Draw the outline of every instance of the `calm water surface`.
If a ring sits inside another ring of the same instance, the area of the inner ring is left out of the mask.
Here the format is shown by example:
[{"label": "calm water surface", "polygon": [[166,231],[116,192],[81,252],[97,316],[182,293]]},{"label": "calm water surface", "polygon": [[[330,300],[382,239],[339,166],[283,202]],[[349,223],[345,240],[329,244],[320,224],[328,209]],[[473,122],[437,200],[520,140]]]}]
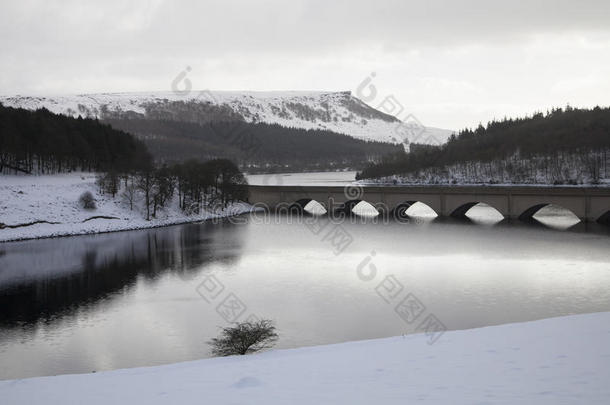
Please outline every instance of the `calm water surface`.
[{"label": "calm water surface", "polygon": [[[281,335],[277,348],[287,348],[413,333],[422,319],[432,314],[449,329],[461,329],[580,313],[610,311],[610,231],[605,227],[577,223],[563,212],[550,210],[540,219],[550,225],[498,222],[492,209],[481,207],[472,211],[473,221],[434,220],[419,206],[420,219],[409,223],[376,223],[371,219],[342,222],[341,229],[352,243],[337,247],[327,235],[336,225],[324,217],[305,223],[293,218],[257,215],[240,217],[240,221],[194,224],[146,230],[0,244],[0,379],[94,371],[168,363],[209,357],[206,341],[217,334],[218,328],[227,324],[226,318],[256,316],[275,319]],[[425,307],[418,319],[407,323],[394,309],[410,293]]]},{"label": "calm water surface", "polygon": [[288,186],[293,185],[330,186],[344,185],[349,183],[355,181],[356,171],[346,171],[342,172],[323,172],[301,173],[289,173],[269,174],[247,175],[248,184],[257,185],[284,185]]}]

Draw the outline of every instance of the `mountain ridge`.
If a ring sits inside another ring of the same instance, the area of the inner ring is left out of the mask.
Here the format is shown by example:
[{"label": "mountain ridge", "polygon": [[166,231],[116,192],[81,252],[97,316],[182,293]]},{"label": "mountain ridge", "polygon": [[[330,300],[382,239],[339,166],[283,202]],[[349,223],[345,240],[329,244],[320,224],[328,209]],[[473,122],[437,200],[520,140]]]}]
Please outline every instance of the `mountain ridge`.
[{"label": "mountain ridge", "polygon": [[163,119],[202,124],[215,121],[240,121],[255,123],[277,124],[286,127],[322,130],[348,135],[357,139],[378,141],[396,144],[413,142],[424,143],[444,143],[453,131],[419,125],[415,139],[407,139],[397,131],[402,122],[397,118],[371,107],[347,91],[332,92],[314,91],[187,91],[100,93],[56,96],[0,96],[2,105],[33,110],[43,108],[55,113],[76,117],[80,116],[104,120],[130,118]]}]

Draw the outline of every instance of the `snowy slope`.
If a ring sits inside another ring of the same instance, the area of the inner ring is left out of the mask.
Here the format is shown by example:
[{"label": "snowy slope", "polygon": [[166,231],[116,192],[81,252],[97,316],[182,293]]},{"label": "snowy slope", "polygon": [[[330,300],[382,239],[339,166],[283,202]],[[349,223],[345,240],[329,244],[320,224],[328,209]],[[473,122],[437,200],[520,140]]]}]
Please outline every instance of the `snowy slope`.
[{"label": "snowy slope", "polygon": [[610,347],[607,343],[610,335],[610,313],[604,312],[445,333],[434,345],[427,345],[425,334],[288,350],[271,351],[257,355],[210,359],[171,365],[87,374],[0,381],[0,396],[3,404],[129,404],[342,404],[537,404],[577,404],[600,405],[610,403]]},{"label": "snowy slope", "polygon": [[[0,176],[0,242],[15,240],[57,236],[86,234],[155,227],[181,223],[194,222],[240,214],[251,211],[251,206],[244,203],[236,203],[219,212],[203,212],[198,215],[187,215],[180,209],[176,198],[153,219],[146,221],[141,199],[131,209],[128,203],[121,198],[120,194],[115,198],[100,194],[95,182],[95,175],[91,173],[71,173],[41,176]],[[84,210],[78,202],[79,197],[84,191],[89,191],[95,196],[97,208],[93,210]],[[43,220],[47,222],[26,226],[11,228],[13,226],[32,223]],[[112,218],[92,218],[100,216]]]},{"label": "snowy slope", "polygon": [[[166,114],[183,119],[202,121],[212,120],[220,114],[225,118],[229,117],[226,112],[233,114],[229,118],[235,118],[249,122],[275,123],[284,126],[308,129],[317,128],[349,135],[361,139],[400,143],[406,138],[421,143],[434,143],[443,142],[451,135],[452,131],[422,126],[406,134],[399,129],[400,122],[397,118],[372,108],[347,92],[215,92],[207,91],[193,91],[183,95],[173,92],[139,93],[110,93],[49,97],[11,96],[0,97],[0,103],[6,106],[34,109],[45,108],[55,113],[75,116],[109,118],[128,114],[136,114],[143,117],[153,117],[161,111]],[[217,107],[210,110],[207,106]]]}]

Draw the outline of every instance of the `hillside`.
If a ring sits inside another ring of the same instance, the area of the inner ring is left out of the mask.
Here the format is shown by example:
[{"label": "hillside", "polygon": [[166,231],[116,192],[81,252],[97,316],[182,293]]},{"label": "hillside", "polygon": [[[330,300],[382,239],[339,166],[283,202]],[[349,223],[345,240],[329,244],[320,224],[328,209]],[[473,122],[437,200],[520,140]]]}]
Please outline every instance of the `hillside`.
[{"label": "hillside", "polygon": [[[54,97],[0,97],[2,104],[33,110],[44,108],[52,112],[73,117],[85,117],[99,119],[117,129],[131,133],[144,142],[157,162],[178,162],[193,158],[200,160],[227,158],[236,162],[245,170],[250,172],[307,171],[361,169],[373,161],[380,161],[382,156],[397,152],[403,147],[395,132],[400,123],[396,118],[371,108],[347,92],[337,93],[290,92],[235,93],[231,92],[194,92],[187,96],[168,92],[154,94],[138,93],[85,95]],[[430,129],[420,139],[434,142],[446,135],[443,130]]]},{"label": "hillside", "polygon": [[131,119],[109,119],[105,121],[113,127],[133,134],[144,142],[157,161],[174,162],[189,159],[207,160],[222,157],[239,163],[241,167],[250,172],[314,171],[326,170],[357,169],[365,167],[370,161],[380,161],[383,156],[400,151],[402,147],[398,145],[361,140],[326,130],[291,128],[283,127],[277,124],[249,123],[245,121],[196,123],[154,119],[129,118]]},{"label": "hillside", "polygon": [[[214,121],[242,121],[250,123],[265,123],[304,129],[325,130],[348,135],[358,139],[395,143],[401,141],[396,139],[395,128],[399,122],[397,118],[372,108],[347,92],[237,92],[209,91],[205,90],[182,95],[173,92],[137,93],[112,93],[41,97],[19,96],[8,96],[0,97],[0,103],[9,106],[30,109],[46,108],[55,113],[74,116],[95,117],[103,120],[108,119],[133,118],[156,119],[204,124]],[[453,132],[436,128],[427,128],[422,140],[428,139],[430,134],[443,143]]]},{"label": "hillside", "polygon": [[94,119],[77,119],[52,113],[44,109],[30,111],[18,108],[4,107],[0,105],[0,173],[40,173],[45,174],[76,170],[103,171],[112,168],[116,170],[135,169],[150,163],[150,156],[145,145],[130,134],[113,128]]},{"label": "hillside", "polygon": [[576,109],[569,107],[565,109],[553,109],[545,114],[537,113],[529,117],[489,122],[485,127],[481,125],[476,129],[464,129],[456,136],[452,136],[446,144],[437,147],[428,145],[411,145],[411,154],[400,153],[385,157],[382,162],[370,165],[357,176],[361,179],[372,179],[376,182],[430,183],[437,184],[476,183],[577,184],[601,184],[610,182],[610,108]]}]

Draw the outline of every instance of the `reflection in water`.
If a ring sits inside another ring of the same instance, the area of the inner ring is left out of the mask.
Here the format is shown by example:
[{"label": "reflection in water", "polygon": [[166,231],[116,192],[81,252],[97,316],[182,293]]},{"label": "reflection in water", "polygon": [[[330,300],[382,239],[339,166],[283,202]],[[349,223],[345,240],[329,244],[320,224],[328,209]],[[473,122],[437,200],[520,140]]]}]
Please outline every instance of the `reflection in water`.
[{"label": "reflection in water", "polygon": [[375,217],[379,215],[379,213],[375,207],[373,205],[366,201],[361,201],[353,207],[352,212],[353,214],[366,217]]},{"label": "reflection in water", "polygon": [[133,287],[138,277],[148,281],[155,281],[162,274],[168,271],[186,279],[193,278],[200,270],[200,266],[214,261],[231,263],[239,252],[240,234],[226,224],[217,226],[207,223],[144,230],[57,239],[17,242],[10,245],[10,252],[0,257],[0,326],[31,326],[40,321],[48,322],[60,316],[68,315],[107,298],[118,292],[123,293]]},{"label": "reflection in water", "polygon": [[[251,214],[243,224],[194,224],[147,230],[0,244],[0,365],[0,379],[153,365],[209,357],[206,341],[217,334],[219,326],[227,324],[215,309],[222,299],[232,292],[245,304],[249,313],[276,320],[280,334],[279,349],[412,333],[417,325],[405,323],[394,310],[397,302],[386,303],[376,288],[391,275],[404,287],[399,298],[411,292],[451,330],[579,313],[610,310],[609,228],[580,222],[564,232],[514,221],[501,221],[492,226],[482,226],[473,221],[430,217],[405,223],[375,221],[375,217],[349,216],[340,224],[353,242],[338,254],[324,235],[337,224],[329,223],[320,230],[282,216]],[[207,275],[215,275],[224,287],[218,301],[206,302],[195,290]],[[376,278],[365,282],[357,276],[356,267],[368,257],[377,270]]]},{"label": "reflection in water", "polygon": [[471,208],[466,214],[467,218],[471,220],[474,223],[484,225],[493,225],[505,220],[501,213],[494,208],[484,203],[478,203]]},{"label": "reflection in water", "polygon": [[538,211],[533,217],[533,219],[550,228],[562,230],[568,229],[579,223],[580,221],[578,217],[570,211],[559,206],[549,204]]},{"label": "reflection in water", "polygon": [[428,218],[430,219],[435,218],[439,215],[430,207],[424,203],[420,202],[416,202],[410,206],[406,211],[407,215],[419,218]]},{"label": "reflection in water", "polygon": [[[570,211],[561,207],[553,205],[547,205],[537,212],[533,217],[532,225],[543,225],[549,228],[562,230],[568,229],[581,222],[577,216]],[[480,225],[494,225],[506,220],[502,214],[494,208],[484,203],[478,203],[466,212],[466,218],[461,219],[462,222],[469,222]],[[431,208],[425,204],[417,201],[406,210],[406,214],[414,220],[413,222],[429,221],[438,217],[437,213]],[[352,211],[353,214],[364,217],[375,217],[379,214],[376,208],[365,200],[355,205]],[[304,207],[305,212],[315,215],[325,215],[327,212],[319,202],[312,200]]]},{"label": "reflection in water", "polygon": [[310,202],[306,204],[303,208],[305,212],[314,215],[323,215],[327,213],[327,211],[319,202],[315,200],[311,200]]}]

